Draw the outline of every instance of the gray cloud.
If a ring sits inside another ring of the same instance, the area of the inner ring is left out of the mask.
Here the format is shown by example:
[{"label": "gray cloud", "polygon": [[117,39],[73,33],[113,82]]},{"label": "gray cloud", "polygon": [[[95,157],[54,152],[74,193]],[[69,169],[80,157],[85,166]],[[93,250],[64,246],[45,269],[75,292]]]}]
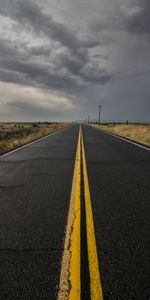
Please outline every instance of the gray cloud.
[{"label": "gray cloud", "polygon": [[27,27],[31,26],[32,30],[38,35],[42,34],[60,43],[64,46],[68,48],[73,51],[78,50],[81,48],[92,48],[98,45],[98,41],[91,39],[84,39],[80,40],[75,32],[68,28],[65,24],[57,22],[53,20],[52,16],[48,15],[43,11],[41,7],[36,4],[32,1],[28,0],[25,1],[21,0],[15,0],[12,5],[12,1],[6,1],[6,3],[2,1],[2,4],[0,10],[1,14],[7,15],[13,19],[17,22],[22,23],[22,25]]},{"label": "gray cloud", "polygon": [[32,57],[32,55],[35,56],[44,56],[49,57],[51,53],[51,51],[50,46],[41,46],[37,47],[30,47],[28,50],[29,53]]},{"label": "gray cloud", "polygon": [[130,2],[124,1],[120,1],[120,5],[118,2],[118,10],[113,10],[110,15],[110,12],[105,12],[104,16],[99,19],[97,18],[92,21],[90,28],[95,32],[108,32],[108,30],[113,32],[120,31],[127,31],[131,34],[149,35],[147,36],[150,37],[150,1],[148,0],[131,0]]},{"label": "gray cloud", "polygon": [[[2,81],[13,82],[21,84],[33,85],[47,88],[60,89],[67,90],[65,91],[75,90],[77,91],[86,87],[88,81],[89,82],[103,84],[110,80],[111,76],[107,71],[100,68],[95,62],[96,57],[89,56],[88,49],[80,46],[76,44],[75,49],[72,48],[73,44],[71,42],[71,49],[63,50],[63,53],[56,53],[51,47],[51,45],[31,47],[28,46],[23,43],[18,46],[17,47],[17,43],[11,42],[9,40],[0,38],[0,55],[1,73],[0,77]],[[37,56],[43,56],[42,61],[36,59]],[[34,11],[37,15],[37,11],[33,5]],[[33,15],[32,8],[30,14],[31,17]],[[95,65],[95,67],[89,67],[89,65]],[[25,11],[25,16],[27,13]],[[60,37],[63,39],[63,36]],[[32,21],[33,23],[34,17]]]},{"label": "gray cloud", "polygon": [[21,62],[16,61],[13,59],[14,60],[4,61],[0,61],[0,63],[3,69],[1,70],[0,79],[1,81],[10,82],[26,85],[44,88],[48,88],[59,89],[70,91],[80,91],[84,86],[80,80],[78,80],[70,76],[68,76],[64,74],[53,73],[49,71],[48,66],[47,67],[33,63]]},{"label": "gray cloud", "polygon": [[[78,119],[82,118],[84,113],[88,114],[96,109],[98,102],[102,101],[108,112],[108,115],[103,112],[105,119],[126,117],[127,113],[130,109],[130,102],[137,103],[135,112],[133,113],[134,119],[139,118],[140,114],[146,119],[147,115],[146,109],[141,110],[141,103],[147,103],[149,93],[148,88],[149,69],[148,68],[150,56],[149,53],[150,21],[150,4],[148,0],[113,0],[93,0],[92,5],[90,0],[82,1],[65,0],[56,2],[52,0],[47,1],[25,0],[1,0],[0,11],[2,19],[1,25],[0,52],[0,80],[5,86],[5,82],[9,84],[13,83],[13,90],[18,91],[18,84],[23,90],[27,87],[32,88],[39,89],[52,95],[57,92],[67,98],[70,102],[75,104],[81,117],[75,117]],[[30,119],[36,110],[39,119],[40,114],[47,116],[44,104],[36,109],[36,103],[30,97],[28,103],[21,99],[21,93],[19,89],[19,97],[14,92],[14,105],[26,113],[30,111]],[[3,95],[5,100],[5,91],[3,88]],[[130,81],[134,81],[133,85]],[[67,19],[67,14],[70,15]]]},{"label": "gray cloud", "polygon": [[133,1],[133,5],[132,9],[133,11],[126,19],[126,27],[130,33],[143,34],[145,34],[149,36],[150,38],[150,1],[148,0],[135,0],[137,1]]}]

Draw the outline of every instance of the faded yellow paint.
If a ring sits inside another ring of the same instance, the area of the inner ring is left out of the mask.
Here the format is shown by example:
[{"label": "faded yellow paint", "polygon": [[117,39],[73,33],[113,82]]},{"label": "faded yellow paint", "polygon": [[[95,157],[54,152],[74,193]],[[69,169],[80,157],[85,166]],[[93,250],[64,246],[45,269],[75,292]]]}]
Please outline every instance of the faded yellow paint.
[{"label": "faded yellow paint", "polygon": [[76,155],[74,171],[72,187],[69,212],[66,231],[66,235],[63,256],[62,261],[60,281],[59,288],[58,296],[57,300],[80,300],[81,289],[80,268],[80,222],[80,200],[81,178],[81,128],[79,132],[78,142]]},{"label": "faded yellow paint", "polygon": [[86,218],[86,224],[87,236],[88,256],[89,265],[90,281],[90,288],[91,300],[103,300],[102,286],[101,285],[99,267],[97,253],[96,241],[95,237],[94,226],[92,210],[90,193],[87,170],[85,152],[84,147],[83,136],[81,133],[82,147],[82,155],[83,167],[84,187],[85,202]]},{"label": "faded yellow paint", "polygon": [[79,134],[78,147],[76,165],[76,174],[75,195],[75,201],[74,210],[75,218],[73,226],[72,243],[72,252],[70,264],[70,278],[69,278],[71,286],[69,297],[69,300],[79,300],[80,298],[81,289],[80,270],[80,227],[81,205],[80,200],[81,180],[81,133],[80,135],[81,130],[81,128]]},{"label": "faded yellow paint", "polygon": [[81,300],[81,284],[80,263],[81,249],[80,242],[81,234],[80,230],[81,224],[81,167],[83,163],[83,172],[84,188],[85,202],[86,222],[87,238],[88,254],[88,258],[90,278],[90,288],[91,300],[103,300],[102,286],[101,285],[97,252],[93,218],[90,193],[88,179],[84,146],[82,132],[80,127],[79,133],[77,149],[75,163],[73,179],[69,211],[66,231],[66,235],[63,256],[62,261],[60,281],[59,288],[58,296],[57,300]]}]

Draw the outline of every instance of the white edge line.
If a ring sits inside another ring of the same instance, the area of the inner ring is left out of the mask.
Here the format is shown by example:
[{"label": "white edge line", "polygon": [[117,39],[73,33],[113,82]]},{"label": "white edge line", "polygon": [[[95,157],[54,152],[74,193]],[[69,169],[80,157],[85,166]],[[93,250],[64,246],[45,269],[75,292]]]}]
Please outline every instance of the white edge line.
[{"label": "white edge line", "polygon": [[91,125],[91,127],[96,129],[99,130],[100,130],[106,133],[107,134],[111,135],[117,138],[127,142],[134,145],[144,149],[148,151],[150,151],[150,148],[148,148],[139,144],[128,140],[124,138],[109,132],[100,128],[92,127]]},{"label": "white edge line", "polygon": [[21,146],[13,150],[11,150],[11,151],[4,154],[0,156],[0,159],[9,155],[22,149],[31,145],[47,138],[50,136],[54,135],[55,134],[59,133],[68,128],[69,127],[65,127],[65,128],[59,130],[51,133],[45,136],[35,140],[31,142]]}]

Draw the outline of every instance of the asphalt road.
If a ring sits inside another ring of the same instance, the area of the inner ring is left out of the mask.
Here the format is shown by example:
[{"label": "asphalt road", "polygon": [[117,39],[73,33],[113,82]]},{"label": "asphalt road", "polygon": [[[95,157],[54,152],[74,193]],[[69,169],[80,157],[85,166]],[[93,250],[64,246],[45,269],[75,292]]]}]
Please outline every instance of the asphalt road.
[{"label": "asphalt road", "polygon": [[68,212],[75,157],[79,125],[66,129],[43,140],[26,147],[5,157],[0,159],[0,225],[1,229],[0,246],[0,300],[13,300],[30,299],[34,300],[43,299],[57,299],[56,294],[59,282],[60,268]]},{"label": "asphalt road", "polygon": [[[34,300],[45,299],[56,300],[59,283],[63,251],[69,206],[79,128],[79,124],[60,132],[10,154],[0,159],[0,224],[1,230],[0,243],[0,263],[1,267],[0,274],[0,300]],[[150,186],[149,182],[150,174],[150,152],[91,127],[82,125],[83,136],[94,223],[99,266],[104,300],[150,300],[150,200]],[[81,182],[81,278],[81,300],[96,300],[90,298],[88,257],[87,250],[86,229],[83,178]]]},{"label": "asphalt road", "polygon": [[99,263],[104,299],[115,300],[150,300],[150,152],[98,130],[83,125],[83,133],[86,156],[90,190],[94,219],[95,230]]}]

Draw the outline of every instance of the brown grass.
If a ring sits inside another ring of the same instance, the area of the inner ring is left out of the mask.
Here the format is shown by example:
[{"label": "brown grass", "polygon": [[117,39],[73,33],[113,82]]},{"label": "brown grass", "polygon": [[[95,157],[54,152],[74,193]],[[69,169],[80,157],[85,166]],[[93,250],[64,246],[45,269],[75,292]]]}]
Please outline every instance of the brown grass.
[{"label": "brown grass", "polygon": [[127,124],[129,125],[123,124],[116,124],[115,126],[111,124],[112,125],[99,125],[95,124],[91,126],[93,126],[100,129],[103,129],[109,132],[120,135],[120,136],[125,137],[134,141],[150,146],[150,124],[147,125],[143,124],[135,125],[137,124]]},{"label": "brown grass", "polygon": [[40,138],[56,131],[62,129],[71,125],[71,124],[67,123],[47,124],[44,123],[42,124],[0,124],[0,155],[1,155],[9,151]]}]

